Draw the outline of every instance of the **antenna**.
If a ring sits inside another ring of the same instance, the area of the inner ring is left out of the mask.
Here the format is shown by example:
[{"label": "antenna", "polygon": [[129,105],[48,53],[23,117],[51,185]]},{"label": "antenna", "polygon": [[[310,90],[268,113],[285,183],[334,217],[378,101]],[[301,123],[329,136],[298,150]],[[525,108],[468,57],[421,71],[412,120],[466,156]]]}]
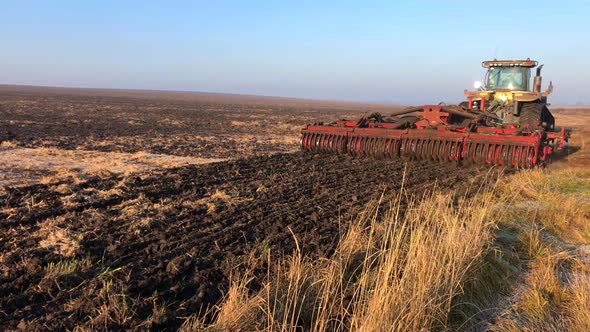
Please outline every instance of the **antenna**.
[{"label": "antenna", "polygon": [[496,59],[497,58],[497,54],[499,49],[499,45],[498,44],[495,46],[493,59]]}]

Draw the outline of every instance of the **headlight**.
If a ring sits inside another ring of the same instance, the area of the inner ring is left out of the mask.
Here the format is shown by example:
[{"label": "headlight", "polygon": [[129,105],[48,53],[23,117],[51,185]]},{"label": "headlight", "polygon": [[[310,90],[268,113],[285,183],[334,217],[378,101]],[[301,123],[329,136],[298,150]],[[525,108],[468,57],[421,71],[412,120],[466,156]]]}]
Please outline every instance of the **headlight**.
[{"label": "headlight", "polygon": [[475,81],[473,86],[474,86],[475,89],[477,89],[481,88],[482,84],[483,83],[479,81]]},{"label": "headlight", "polygon": [[508,98],[507,97],[507,96],[503,94],[499,96],[499,98],[502,102],[506,102]]}]

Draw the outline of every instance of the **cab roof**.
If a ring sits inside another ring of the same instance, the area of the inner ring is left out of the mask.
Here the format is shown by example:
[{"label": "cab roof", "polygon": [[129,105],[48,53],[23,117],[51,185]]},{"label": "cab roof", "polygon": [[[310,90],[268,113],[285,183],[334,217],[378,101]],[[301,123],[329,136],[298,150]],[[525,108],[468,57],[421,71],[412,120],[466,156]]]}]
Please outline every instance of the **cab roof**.
[{"label": "cab roof", "polygon": [[539,62],[531,60],[528,58],[525,60],[499,60],[495,59],[490,61],[483,61],[482,63],[482,67],[486,68],[497,67],[521,67],[532,68],[537,66]]}]

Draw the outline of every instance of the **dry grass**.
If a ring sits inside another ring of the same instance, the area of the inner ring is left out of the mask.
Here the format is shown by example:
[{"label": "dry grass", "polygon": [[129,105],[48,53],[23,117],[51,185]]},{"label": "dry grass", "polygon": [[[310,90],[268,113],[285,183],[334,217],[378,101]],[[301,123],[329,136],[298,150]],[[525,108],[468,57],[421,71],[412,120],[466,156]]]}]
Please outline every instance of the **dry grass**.
[{"label": "dry grass", "polygon": [[[62,179],[71,178],[78,183],[91,176],[106,176],[114,174],[128,175],[143,172],[154,169],[169,168],[192,164],[202,164],[222,161],[226,159],[214,158],[202,158],[152,154],[144,152],[130,153],[108,152],[77,150],[65,150],[54,148],[0,148],[0,168],[12,171],[0,176],[0,185],[29,184],[34,181],[46,184],[56,182]],[[49,173],[53,175],[40,176],[36,173],[45,174]],[[23,174],[27,177],[26,181],[22,180]]]},{"label": "dry grass", "polygon": [[15,149],[17,146],[14,142],[10,141],[4,141],[0,142],[0,150],[6,150]]},{"label": "dry grass", "polygon": [[205,197],[194,202],[188,201],[184,201],[182,205],[193,208],[197,208],[200,206],[206,206],[208,214],[213,214],[217,212],[221,206],[231,206],[237,204],[241,202],[248,201],[252,200],[252,198],[238,197],[232,197],[224,191],[216,189],[213,193]]},{"label": "dry grass", "polygon": [[590,326],[590,276],[587,265],[581,262],[578,258],[567,252],[552,252],[548,251],[543,255],[537,258],[531,263],[530,269],[526,274],[523,282],[517,289],[514,295],[509,301],[510,305],[500,316],[498,320],[491,326],[491,330],[498,331],[588,331]]},{"label": "dry grass", "polygon": [[173,126],[184,127],[188,125],[185,123],[187,122],[176,119],[165,118],[158,121],[160,124]]},{"label": "dry grass", "polygon": [[577,273],[571,278],[569,288],[569,300],[566,307],[566,316],[567,326],[570,331],[590,331],[590,275],[587,273]]},{"label": "dry grass", "polygon": [[506,194],[503,198],[507,213],[498,221],[516,228],[519,233],[524,257],[528,260],[527,271],[519,282],[514,285],[514,292],[507,300],[509,304],[489,329],[496,331],[590,331],[590,262],[588,253],[583,250],[590,241],[590,171],[584,168],[569,167],[553,169],[537,169],[521,172],[506,179],[502,186]]},{"label": "dry grass", "polygon": [[102,286],[98,295],[101,305],[94,309],[94,314],[86,324],[93,329],[91,330],[102,329],[106,330],[110,324],[114,324],[118,326],[125,326],[131,319],[133,309],[133,300],[127,297],[121,286],[114,283],[110,280],[106,279],[102,281]]},{"label": "dry grass", "polygon": [[503,199],[510,204],[509,209],[511,213],[507,216],[509,221],[525,221],[533,224],[538,223],[562,239],[569,242],[590,244],[590,189],[590,170],[579,168],[570,168],[558,172],[549,170],[536,169],[523,171],[508,178],[503,187],[507,197]]},{"label": "dry grass", "polygon": [[[302,256],[299,247],[295,254],[285,261],[276,264],[262,290],[255,294],[248,294],[248,279],[233,283],[223,304],[218,308],[214,323],[207,327],[212,330],[243,330],[292,331],[301,329],[316,331],[379,331],[384,329],[401,331],[447,328],[447,320],[453,298],[461,291],[461,286],[467,275],[486,251],[491,234],[488,216],[490,194],[482,194],[479,199],[454,201],[452,196],[438,194],[420,201],[411,201],[404,215],[400,213],[402,199],[391,203],[385,214],[379,213],[379,203],[369,206],[343,237],[335,254],[328,259],[312,261]],[[184,331],[199,330],[206,325],[193,317],[185,322]]]},{"label": "dry grass", "polygon": [[254,126],[254,122],[252,121],[247,121],[249,122],[243,121],[233,120],[228,124],[233,127],[245,127]]},{"label": "dry grass", "polygon": [[52,225],[44,226],[35,234],[40,238],[39,247],[50,250],[55,253],[65,257],[72,257],[79,253],[81,236],[80,234],[76,234],[67,229]]}]

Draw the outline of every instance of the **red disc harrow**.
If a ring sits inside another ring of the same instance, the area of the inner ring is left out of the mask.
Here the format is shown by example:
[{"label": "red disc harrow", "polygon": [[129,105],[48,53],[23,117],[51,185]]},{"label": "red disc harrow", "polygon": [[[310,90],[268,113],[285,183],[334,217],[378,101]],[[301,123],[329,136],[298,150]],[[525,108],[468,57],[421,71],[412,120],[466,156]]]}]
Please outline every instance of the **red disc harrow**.
[{"label": "red disc harrow", "polygon": [[[413,129],[396,129],[400,126],[395,123],[369,123],[363,117],[359,122],[341,121],[328,125],[308,125],[302,130],[301,149],[314,152],[345,153],[361,157],[390,158],[407,158],[429,160],[444,162],[461,162],[467,164],[478,164],[501,165],[522,168],[530,168],[544,161],[553,151],[555,140],[564,141],[564,130],[559,134],[536,131],[524,133],[515,128],[480,127],[470,131],[463,127],[452,127],[443,123],[436,126],[423,125]],[[446,115],[440,106],[437,114],[432,112],[433,106],[424,106],[429,108],[428,121]]]}]

